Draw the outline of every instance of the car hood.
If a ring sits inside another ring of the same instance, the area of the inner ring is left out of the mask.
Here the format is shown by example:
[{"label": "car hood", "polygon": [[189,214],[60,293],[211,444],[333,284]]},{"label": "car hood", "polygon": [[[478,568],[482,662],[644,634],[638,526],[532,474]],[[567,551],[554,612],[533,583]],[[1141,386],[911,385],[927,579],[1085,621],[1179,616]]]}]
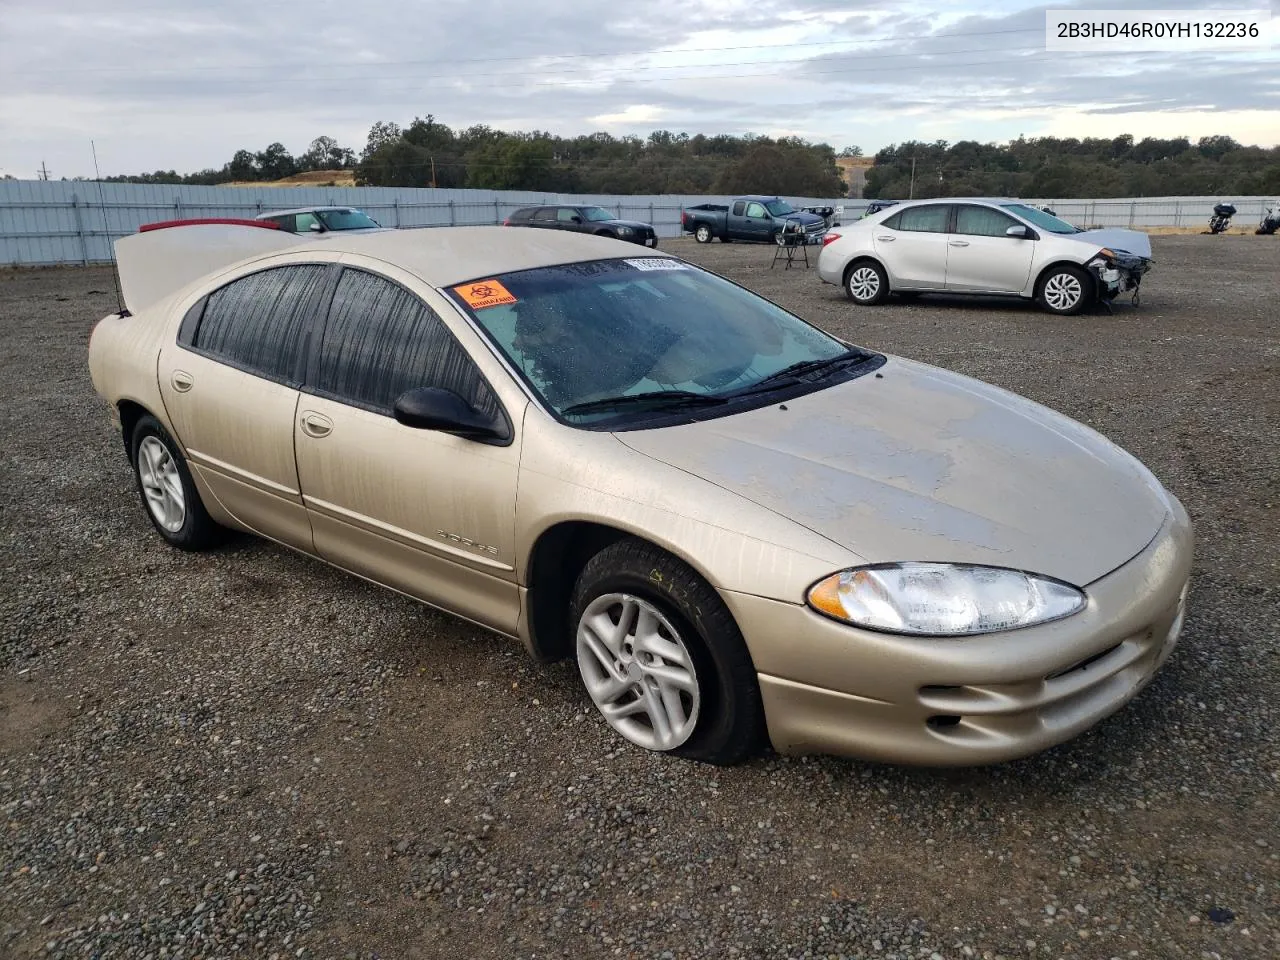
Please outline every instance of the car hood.
[{"label": "car hood", "polygon": [[1141,551],[1157,535],[1170,507],[1156,479],[1131,456],[1089,428],[1022,397],[966,377],[899,358],[890,358],[876,376],[866,375],[805,396],[734,415],[674,427],[617,433],[619,441],[654,459],[712,482],[840,544],[868,563],[911,560],[986,564],[1035,572],[1083,586],[1112,571]]},{"label": "car hood", "polygon": [[1069,239],[1074,239],[1125,252],[1148,259],[1152,259],[1152,250],[1149,235],[1140,231],[1115,228],[1101,228],[1068,235]]},{"label": "car hood", "polygon": [[808,212],[796,211],[788,214],[778,215],[778,219],[793,220],[799,221],[806,226],[812,224],[826,222],[824,217]]},{"label": "car hood", "polygon": [[597,223],[604,223],[614,226],[625,226],[640,231],[648,231],[653,229],[651,225],[647,223],[636,221],[617,219],[606,221],[593,221]]}]

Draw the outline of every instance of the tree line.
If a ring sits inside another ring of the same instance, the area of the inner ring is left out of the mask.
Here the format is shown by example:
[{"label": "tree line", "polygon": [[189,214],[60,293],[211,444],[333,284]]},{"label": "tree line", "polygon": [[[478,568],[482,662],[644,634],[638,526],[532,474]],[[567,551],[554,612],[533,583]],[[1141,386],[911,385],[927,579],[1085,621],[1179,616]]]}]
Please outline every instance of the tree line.
[{"label": "tree line", "polygon": [[1131,134],[1110,138],[1019,138],[1002,145],[966,141],[904,142],[879,151],[867,176],[866,196],[893,199],[951,196],[998,196],[1047,198],[1224,195],[1264,195],[1280,193],[1280,147],[1243,146],[1229,136],[1206,136],[1193,143],[1186,137],[1169,139],[1145,138],[1137,142]]},{"label": "tree line", "polygon": [[[308,171],[351,170],[357,185],[468,188],[627,195],[760,193],[834,198],[848,192],[835,161],[839,156],[861,156],[859,147],[836,148],[797,137],[708,135],[654,131],[646,138],[596,133],[566,138],[545,131],[505,132],[480,124],[456,131],[428,114],[403,127],[387,120],[374,123],[359,154],[328,136],[318,137],[296,158],[278,141],[258,152],[239,149],[223,167],[184,175],[171,171],[107,178],[113,181],[208,184],[236,181],[274,181]],[[868,174],[865,196],[888,198],[995,195],[1057,198],[1180,195],[1280,195],[1280,149],[1243,145],[1228,136],[1139,140],[1126,135],[1113,138],[1023,138],[1001,144],[972,141],[910,141],[880,149]]]}]

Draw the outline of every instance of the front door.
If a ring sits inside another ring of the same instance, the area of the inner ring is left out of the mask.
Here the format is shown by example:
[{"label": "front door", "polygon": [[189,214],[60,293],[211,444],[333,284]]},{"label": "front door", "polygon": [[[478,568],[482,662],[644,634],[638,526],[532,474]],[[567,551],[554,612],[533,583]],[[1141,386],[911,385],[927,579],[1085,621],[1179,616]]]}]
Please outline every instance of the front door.
[{"label": "front door", "polygon": [[957,204],[954,229],[948,240],[946,286],[948,290],[978,292],[1021,293],[1029,282],[1036,241],[1007,235],[1008,228],[1023,225],[1003,212],[977,204]]},{"label": "front door", "polygon": [[506,443],[486,443],[402,425],[393,416],[394,401],[406,390],[427,385],[454,390],[476,409],[500,413],[497,397],[437,313],[405,286],[371,272],[346,267],[339,281],[296,417],[295,435],[300,483],[318,554],[345,568],[510,635],[518,633],[519,597],[515,566],[515,506],[520,447],[519,410],[507,419],[512,437]]},{"label": "front door", "polygon": [[259,271],[237,279],[197,302],[187,313],[175,342],[162,347],[157,370],[163,403],[192,468],[216,500],[240,523],[262,535],[305,550],[311,550],[311,531],[302,502],[294,453],[293,426],[298,401],[303,347],[330,267],[325,264],[300,264]]},{"label": "front door", "polygon": [[948,222],[951,208],[945,204],[929,204],[906,208],[872,229],[874,247],[890,276],[891,286],[895,289],[941,289],[945,283],[948,252]]}]

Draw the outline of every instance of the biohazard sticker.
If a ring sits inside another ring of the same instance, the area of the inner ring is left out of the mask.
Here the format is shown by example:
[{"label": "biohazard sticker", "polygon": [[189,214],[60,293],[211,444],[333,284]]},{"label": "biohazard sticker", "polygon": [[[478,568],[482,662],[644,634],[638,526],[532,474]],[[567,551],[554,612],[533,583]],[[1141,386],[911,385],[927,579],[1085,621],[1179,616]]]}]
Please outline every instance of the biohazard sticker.
[{"label": "biohazard sticker", "polygon": [[453,288],[471,308],[477,310],[519,302],[517,298],[508,291],[502,283],[495,279],[490,279],[457,286]]},{"label": "biohazard sticker", "polygon": [[662,257],[628,259],[623,261],[639,270],[648,271],[675,270],[686,270],[690,269],[688,265],[682,261],[674,258]]}]

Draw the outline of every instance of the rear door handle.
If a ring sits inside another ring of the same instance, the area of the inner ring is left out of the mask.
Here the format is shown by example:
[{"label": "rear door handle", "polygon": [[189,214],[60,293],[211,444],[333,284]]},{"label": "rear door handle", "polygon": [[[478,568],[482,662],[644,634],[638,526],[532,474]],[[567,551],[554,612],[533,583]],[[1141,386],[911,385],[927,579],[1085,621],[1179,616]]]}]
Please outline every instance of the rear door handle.
[{"label": "rear door handle", "polygon": [[179,392],[187,392],[194,386],[194,379],[191,374],[181,370],[174,370],[171,375],[171,382],[174,389]]},{"label": "rear door handle", "polygon": [[950,241],[948,245],[955,247],[966,247],[970,245],[968,241]]},{"label": "rear door handle", "polygon": [[330,419],[320,414],[310,411],[305,411],[300,420],[303,432],[314,438],[322,438],[327,436],[331,433],[333,424]]}]

